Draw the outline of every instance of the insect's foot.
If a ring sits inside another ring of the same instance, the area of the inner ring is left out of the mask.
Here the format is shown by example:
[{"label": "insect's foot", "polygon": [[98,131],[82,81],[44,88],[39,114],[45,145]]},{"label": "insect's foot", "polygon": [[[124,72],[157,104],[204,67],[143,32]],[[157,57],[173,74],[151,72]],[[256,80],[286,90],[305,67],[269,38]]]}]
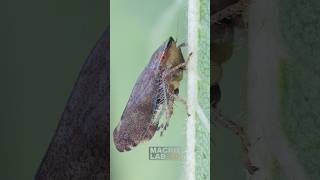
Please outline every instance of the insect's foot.
[{"label": "insect's foot", "polygon": [[166,123],[164,127],[164,130],[166,130],[169,125],[169,123]]},{"label": "insect's foot", "polygon": [[158,130],[163,129],[163,124],[162,124],[157,127],[157,131],[160,131]]},{"label": "insect's foot", "polygon": [[163,129],[160,133],[160,136],[163,136],[163,131],[164,133]]},{"label": "insect's foot", "polygon": [[169,128],[169,123],[167,122],[163,124],[162,124],[157,128],[160,129],[161,129],[160,136],[162,136],[164,132],[167,128],[168,126]]},{"label": "insect's foot", "polygon": [[178,44],[178,48],[185,47],[187,46],[187,43],[184,42],[179,45]]}]

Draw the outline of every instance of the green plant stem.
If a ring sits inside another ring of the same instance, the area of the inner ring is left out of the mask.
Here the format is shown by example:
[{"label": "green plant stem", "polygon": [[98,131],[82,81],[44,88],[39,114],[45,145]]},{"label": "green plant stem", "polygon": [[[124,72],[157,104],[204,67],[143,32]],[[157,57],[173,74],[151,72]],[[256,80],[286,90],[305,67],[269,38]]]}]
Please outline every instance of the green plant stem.
[{"label": "green plant stem", "polygon": [[188,64],[188,78],[187,85],[188,89],[187,98],[188,110],[190,115],[187,121],[187,129],[186,133],[187,137],[186,162],[186,180],[195,180],[195,167],[196,161],[195,163],[196,156],[195,152],[196,136],[196,130],[195,126],[196,122],[196,106],[198,103],[197,98],[198,94],[197,81],[198,77],[197,73],[197,63],[198,51],[197,47],[198,39],[198,35],[197,37],[199,26],[199,0],[189,0],[188,5],[188,43],[189,53],[192,53],[190,60]]}]

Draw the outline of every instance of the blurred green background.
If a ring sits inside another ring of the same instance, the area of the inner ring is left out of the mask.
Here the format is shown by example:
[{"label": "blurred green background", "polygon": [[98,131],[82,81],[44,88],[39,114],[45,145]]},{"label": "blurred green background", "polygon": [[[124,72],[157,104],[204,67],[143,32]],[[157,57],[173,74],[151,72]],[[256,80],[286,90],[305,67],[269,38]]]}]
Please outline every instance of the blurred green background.
[{"label": "blurred green background", "polygon": [[0,83],[0,180],[21,180],[32,179],[48,146],[76,79],[83,63],[109,22],[109,9],[107,1],[103,0],[92,1],[88,0],[54,0],[45,1],[37,0],[1,0],[0,5]]},{"label": "blurred green background", "polygon": [[[176,103],[173,116],[170,121],[170,125],[161,138],[158,131],[153,138],[148,142],[144,144],[140,144],[132,150],[128,152],[118,152],[114,146],[112,133],[120,119],[136,80],[147,64],[153,52],[165,41],[171,36],[178,39],[178,44],[182,42],[186,42],[187,24],[187,0],[165,0],[161,1],[153,0],[142,0],[138,1],[122,0],[113,0],[110,2],[111,18],[111,67],[111,95],[110,130],[111,176],[111,180],[134,180],[151,179],[155,180],[159,179],[174,180],[184,179],[184,160],[172,161],[148,160],[148,146],[181,146],[184,153],[185,141],[185,131],[186,111],[184,107],[180,102]],[[185,78],[181,84],[180,93],[181,97],[185,97]]]}]

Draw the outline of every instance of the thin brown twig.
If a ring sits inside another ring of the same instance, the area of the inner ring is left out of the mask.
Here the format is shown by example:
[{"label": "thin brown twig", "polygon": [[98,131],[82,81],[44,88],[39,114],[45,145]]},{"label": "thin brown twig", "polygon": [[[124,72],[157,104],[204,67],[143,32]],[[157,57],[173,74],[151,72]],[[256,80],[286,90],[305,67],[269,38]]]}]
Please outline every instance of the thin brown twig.
[{"label": "thin brown twig", "polygon": [[215,122],[219,123],[222,126],[231,130],[238,136],[239,136],[243,152],[244,152],[245,163],[244,164],[249,174],[253,175],[259,168],[253,165],[249,156],[249,150],[250,144],[246,133],[243,127],[240,126],[234,122],[225,118],[217,109],[218,108],[213,107],[213,113]]}]

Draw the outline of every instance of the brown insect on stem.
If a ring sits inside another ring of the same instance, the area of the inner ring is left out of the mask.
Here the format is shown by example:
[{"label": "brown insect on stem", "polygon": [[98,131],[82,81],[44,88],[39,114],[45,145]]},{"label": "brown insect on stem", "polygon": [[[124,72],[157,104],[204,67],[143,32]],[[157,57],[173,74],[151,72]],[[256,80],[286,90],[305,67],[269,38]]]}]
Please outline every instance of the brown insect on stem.
[{"label": "brown insect on stem", "polygon": [[[185,61],[180,48],[186,45],[185,44],[177,45],[175,40],[171,37],[161,45],[153,54],[150,59],[149,63],[141,74],[136,82],[132,91],[130,97],[119,122],[113,133],[113,139],[117,150],[121,152],[130,150],[135,146],[142,142],[150,140],[154,135],[157,130],[161,130],[160,135],[167,129],[170,119],[173,113],[173,109],[174,103],[178,96],[180,83],[183,77],[183,71],[186,67],[187,61]],[[160,123],[161,117],[164,117],[164,122]]]}]

